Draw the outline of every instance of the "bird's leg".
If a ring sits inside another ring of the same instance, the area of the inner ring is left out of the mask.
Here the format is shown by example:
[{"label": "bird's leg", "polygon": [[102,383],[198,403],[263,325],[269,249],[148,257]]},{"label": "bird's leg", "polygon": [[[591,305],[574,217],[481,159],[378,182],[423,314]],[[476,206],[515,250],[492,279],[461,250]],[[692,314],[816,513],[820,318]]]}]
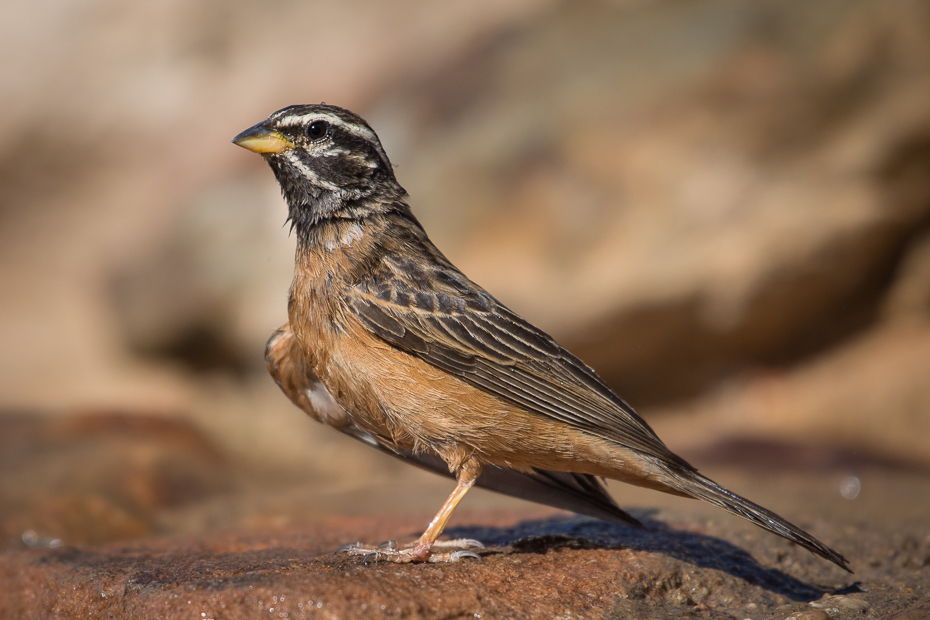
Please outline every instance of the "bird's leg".
[{"label": "bird's leg", "polygon": [[[457,505],[474,484],[482,470],[482,465],[475,460],[470,460],[458,470],[456,487],[444,503],[421,537],[412,543],[407,544],[403,549],[397,549],[395,544],[384,544],[375,548],[365,547],[358,543],[347,545],[336,552],[354,555],[362,555],[402,563],[422,561],[435,562],[454,562],[465,557],[480,558],[471,548],[485,548],[479,541],[468,539],[436,542]],[[440,554],[431,553],[434,547],[454,548],[459,550]]]},{"label": "bird's leg", "polygon": [[[482,465],[476,461],[470,460],[457,471],[457,485],[440,509],[423,534],[417,541],[408,547],[416,558],[433,562],[443,562],[456,561],[464,557],[480,557],[468,548],[484,548],[483,544],[478,541],[469,539],[461,539],[449,541],[437,541],[457,505],[475,483],[482,470]],[[431,550],[435,547],[442,547],[460,549],[451,553],[433,554]]]}]

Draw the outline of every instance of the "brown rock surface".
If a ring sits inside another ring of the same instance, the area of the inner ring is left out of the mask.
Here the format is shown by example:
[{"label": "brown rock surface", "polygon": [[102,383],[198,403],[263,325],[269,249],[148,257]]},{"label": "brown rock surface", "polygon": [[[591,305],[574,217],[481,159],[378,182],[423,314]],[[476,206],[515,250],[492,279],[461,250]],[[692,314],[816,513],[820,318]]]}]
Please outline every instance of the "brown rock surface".
[{"label": "brown rock surface", "polygon": [[[262,376],[260,345],[283,318],[292,247],[272,176],[227,144],[230,135],[284,103],[325,99],[360,110],[380,132],[417,213],[439,245],[474,279],[570,346],[653,422],[658,407],[687,412],[710,400],[734,411],[747,404],[741,395],[789,380],[807,404],[766,409],[766,420],[791,439],[808,439],[812,427],[925,457],[909,426],[930,418],[920,351],[885,328],[898,317],[917,324],[927,317],[926,232],[930,210],[930,86],[927,5],[919,0],[863,0],[819,6],[802,0],[753,2],[548,2],[455,4],[434,13],[412,0],[389,10],[371,3],[281,7],[259,20],[248,3],[167,2],[156,12],[125,7],[105,21],[90,11],[75,21],[49,23],[23,5],[1,22],[12,86],[1,95],[10,113],[0,120],[0,289],[0,404],[26,409],[70,411],[96,407],[188,411],[213,439],[242,457],[298,469],[325,461],[300,448],[304,425]],[[839,369],[818,371],[855,348],[861,373],[872,360],[890,379],[876,389],[897,401],[875,416],[870,381],[841,383]],[[352,27],[356,36],[296,37],[293,29],[313,18]],[[29,38],[30,23],[41,23],[57,48]],[[340,49],[325,70],[302,61]],[[856,425],[842,426],[841,407],[858,408]],[[126,37],[143,24],[150,37]]]},{"label": "brown rock surface", "polygon": [[851,577],[796,549],[780,545],[776,555],[763,550],[758,561],[748,553],[772,546],[764,533],[739,528],[739,546],[727,541],[734,533],[718,526],[662,522],[669,516],[643,512],[649,531],[640,532],[587,519],[560,517],[512,523],[485,514],[484,523],[498,521],[498,527],[456,527],[450,535],[481,537],[492,546],[481,561],[465,561],[450,565],[369,563],[330,554],[332,549],[362,532],[372,541],[401,533],[413,535],[419,522],[406,519],[351,519],[278,530],[213,534],[196,538],[170,538],[92,547],[8,551],[0,555],[0,578],[7,594],[0,602],[0,617],[93,618],[137,617],[234,619],[264,616],[282,618],[740,618],[879,618],[917,604],[921,591],[930,586],[930,545],[927,528],[891,533],[852,529],[832,542],[851,554],[860,572]]},{"label": "brown rock surface", "polygon": [[[930,481],[924,464],[820,446],[721,443],[705,452],[687,455],[726,485],[778,510],[848,556],[856,573],[852,576],[779,538],[708,506],[616,483],[610,489],[639,518],[648,529],[637,530],[500,500],[486,492],[471,492],[447,536],[478,538],[490,546],[483,559],[450,565],[392,565],[332,555],[345,542],[414,539],[449,489],[448,481],[406,467],[387,480],[340,498],[316,484],[256,468],[244,468],[222,454],[191,424],[131,415],[92,413],[64,419],[5,416],[0,429],[4,442],[0,472],[0,503],[5,544],[0,549],[0,618],[250,618],[259,614],[282,618],[415,617],[549,618],[877,618],[920,605],[919,594],[930,587]],[[854,493],[842,486],[854,476]]]}]

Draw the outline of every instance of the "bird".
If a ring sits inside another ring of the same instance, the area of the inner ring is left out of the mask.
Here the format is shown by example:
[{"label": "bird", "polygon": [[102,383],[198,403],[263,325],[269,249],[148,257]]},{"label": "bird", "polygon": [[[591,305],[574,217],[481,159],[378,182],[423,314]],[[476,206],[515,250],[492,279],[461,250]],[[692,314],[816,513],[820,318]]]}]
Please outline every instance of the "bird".
[{"label": "bird", "polygon": [[288,321],[272,334],[264,352],[269,373],[291,401],[315,420],[411,464],[454,478],[456,486],[421,536],[410,544],[346,545],[341,552],[391,562],[449,562],[481,557],[479,540],[438,540],[457,504],[474,485],[635,528],[643,525],[616,505],[601,481],[607,478],[679,496],[704,500],[793,542],[852,573],[847,559],[803,530],[774,513],[718,485],[669,449],[650,426],[589,367],[540,329],[516,314],[457,268],[436,247],[414,215],[379,137],[365,120],[347,109],[325,104],[287,106],[237,135],[232,143],[263,156],[279,183],[292,233],[296,236],[295,270],[287,301]]}]

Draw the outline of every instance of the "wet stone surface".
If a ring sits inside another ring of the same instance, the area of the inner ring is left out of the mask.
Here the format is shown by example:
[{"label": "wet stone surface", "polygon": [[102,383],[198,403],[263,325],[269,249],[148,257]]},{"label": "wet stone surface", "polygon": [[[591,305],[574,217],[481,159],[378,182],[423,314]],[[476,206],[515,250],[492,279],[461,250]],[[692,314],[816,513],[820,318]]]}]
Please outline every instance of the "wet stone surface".
[{"label": "wet stone surface", "polygon": [[858,574],[850,575],[761,531],[686,522],[680,514],[640,511],[637,515],[649,528],[641,531],[578,517],[556,516],[540,520],[518,520],[502,515],[482,515],[481,526],[455,526],[449,536],[480,538],[490,546],[481,559],[446,565],[396,565],[334,555],[331,551],[362,534],[368,542],[401,536],[413,538],[422,523],[410,518],[344,518],[285,528],[139,540],[128,543],[42,549],[13,548],[0,555],[0,580],[7,595],[0,600],[0,617],[85,618],[363,618],[733,618],[810,620],[894,617],[903,620],[926,617],[930,584],[930,529],[920,522],[894,532],[851,529],[829,541],[849,555]]}]

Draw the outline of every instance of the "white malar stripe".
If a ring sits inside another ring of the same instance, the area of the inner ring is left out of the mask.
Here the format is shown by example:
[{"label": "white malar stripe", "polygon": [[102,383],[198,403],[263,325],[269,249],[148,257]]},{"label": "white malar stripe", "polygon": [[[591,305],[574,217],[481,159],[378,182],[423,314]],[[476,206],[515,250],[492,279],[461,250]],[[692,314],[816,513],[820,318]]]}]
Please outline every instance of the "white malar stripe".
[{"label": "white malar stripe", "polygon": [[340,189],[337,185],[327,182],[321,180],[318,175],[306,166],[300,159],[297,153],[293,151],[285,153],[289,162],[303,174],[313,180],[313,184],[320,186],[332,191],[339,191]]}]

